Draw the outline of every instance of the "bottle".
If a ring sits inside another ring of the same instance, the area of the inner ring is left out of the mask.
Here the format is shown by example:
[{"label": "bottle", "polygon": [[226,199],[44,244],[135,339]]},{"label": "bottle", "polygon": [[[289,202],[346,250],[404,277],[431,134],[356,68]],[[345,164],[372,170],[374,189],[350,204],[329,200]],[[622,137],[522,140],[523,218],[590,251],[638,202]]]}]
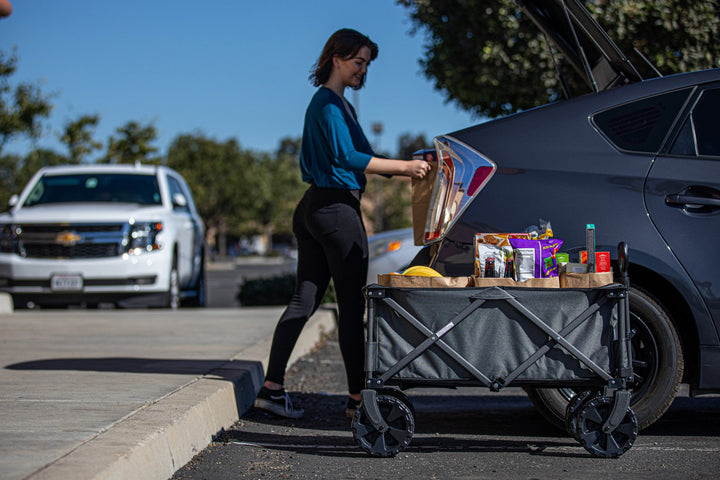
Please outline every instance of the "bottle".
[{"label": "bottle", "polygon": [[495,277],[495,258],[493,257],[487,257],[485,262],[484,277],[486,278],[490,278]]},{"label": "bottle", "polygon": [[515,277],[515,270],[514,259],[511,257],[506,260],[505,277],[514,279]]}]

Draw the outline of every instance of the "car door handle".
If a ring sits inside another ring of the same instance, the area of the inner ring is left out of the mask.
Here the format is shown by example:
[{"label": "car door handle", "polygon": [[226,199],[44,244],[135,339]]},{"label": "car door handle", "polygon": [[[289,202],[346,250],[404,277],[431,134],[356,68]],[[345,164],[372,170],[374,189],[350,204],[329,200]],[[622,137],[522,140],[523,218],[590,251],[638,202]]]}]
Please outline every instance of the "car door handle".
[{"label": "car door handle", "polygon": [[720,208],[720,199],[700,196],[680,194],[670,194],[665,197],[665,203],[669,205],[697,205]]}]

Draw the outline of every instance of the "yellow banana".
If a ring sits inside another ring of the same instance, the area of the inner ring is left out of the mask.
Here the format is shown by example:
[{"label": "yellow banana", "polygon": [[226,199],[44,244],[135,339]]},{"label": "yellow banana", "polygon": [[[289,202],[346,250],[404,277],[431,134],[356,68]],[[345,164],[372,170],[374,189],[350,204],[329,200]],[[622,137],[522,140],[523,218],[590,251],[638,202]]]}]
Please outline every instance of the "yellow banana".
[{"label": "yellow banana", "polygon": [[413,266],[406,269],[403,273],[403,275],[415,276],[436,277],[443,277],[440,273],[433,269],[429,267],[423,266]]}]

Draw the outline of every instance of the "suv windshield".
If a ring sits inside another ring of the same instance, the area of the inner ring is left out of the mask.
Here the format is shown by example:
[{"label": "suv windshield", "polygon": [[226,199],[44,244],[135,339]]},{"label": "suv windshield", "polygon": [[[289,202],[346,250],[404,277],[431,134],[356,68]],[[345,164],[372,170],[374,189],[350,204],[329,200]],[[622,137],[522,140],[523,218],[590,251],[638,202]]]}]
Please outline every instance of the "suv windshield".
[{"label": "suv windshield", "polygon": [[98,202],[131,203],[142,205],[160,205],[161,201],[157,179],[154,175],[130,174],[68,174],[62,175],[42,176],[34,186],[23,204],[27,207],[42,204],[59,203]]}]

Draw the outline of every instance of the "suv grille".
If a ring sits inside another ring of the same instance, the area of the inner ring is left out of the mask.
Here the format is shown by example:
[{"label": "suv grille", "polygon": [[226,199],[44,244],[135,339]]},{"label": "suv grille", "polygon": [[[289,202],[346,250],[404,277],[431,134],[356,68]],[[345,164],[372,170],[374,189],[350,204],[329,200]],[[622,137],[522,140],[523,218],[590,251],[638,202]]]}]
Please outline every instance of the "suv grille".
[{"label": "suv grille", "polygon": [[35,224],[31,225],[15,225],[17,252],[22,256],[28,258],[102,258],[120,256],[125,250],[129,229],[129,224],[72,224],[68,225],[52,224],[41,225]]},{"label": "suv grille", "polygon": [[25,257],[30,258],[98,258],[118,256],[118,245],[112,244],[79,245],[67,247],[56,245],[44,244],[46,245],[27,245],[25,248]]}]

